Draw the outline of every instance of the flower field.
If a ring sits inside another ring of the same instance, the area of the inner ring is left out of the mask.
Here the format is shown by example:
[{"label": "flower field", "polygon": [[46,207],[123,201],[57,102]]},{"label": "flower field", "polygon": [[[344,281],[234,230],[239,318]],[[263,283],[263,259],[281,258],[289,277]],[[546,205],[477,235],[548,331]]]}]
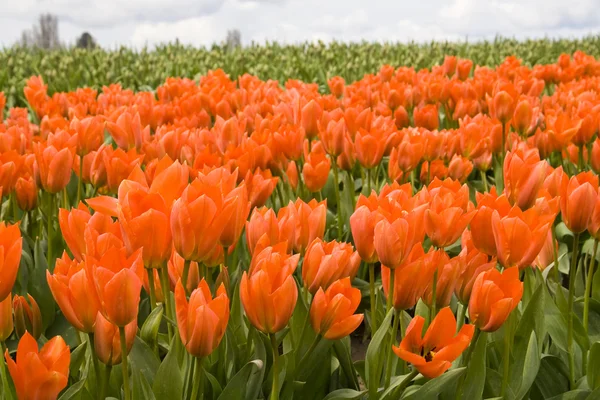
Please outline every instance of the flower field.
[{"label": "flower field", "polygon": [[171,77],[147,89],[133,80],[119,84],[78,77],[29,74],[24,85],[0,75],[0,172],[0,340],[5,358],[0,364],[2,396],[7,399],[371,399],[600,399],[600,274],[596,273],[600,235],[600,60],[579,50],[544,61],[511,57],[489,63],[480,61],[485,53],[473,46],[473,59],[449,56],[412,63],[422,68],[386,65],[337,74],[322,69],[314,84],[294,79],[276,81],[245,73],[210,70],[195,79]]}]

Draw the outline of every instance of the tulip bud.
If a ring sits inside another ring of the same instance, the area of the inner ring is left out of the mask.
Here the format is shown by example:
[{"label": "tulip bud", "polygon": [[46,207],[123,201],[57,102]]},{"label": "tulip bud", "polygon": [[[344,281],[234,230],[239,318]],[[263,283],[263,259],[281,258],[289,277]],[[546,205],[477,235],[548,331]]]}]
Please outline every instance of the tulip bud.
[{"label": "tulip bud", "polygon": [[22,337],[28,331],[37,341],[42,333],[42,323],[41,312],[36,301],[32,296],[28,294],[28,300],[23,296],[16,295],[13,300],[13,308],[15,323],[15,328],[18,338]]},{"label": "tulip bud", "polygon": [[[121,363],[122,359],[120,336],[119,328],[103,317],[101,313],[98,313],[95,324],[94,333],[94,351],[100,361],[104,364],[110,366],[116,365]],[[128,354],[133,346],[137,331],[137,320],[134,320],[125,326],[126,347]]]},{"label": "tulip bud", "polygon": [[363,314],[354,314],[360,303],[361,297],[360,290],[351,286],[350,279],[347,277],[336,281],[324,291],[320,287],[315,296],[310,307],[310,316],[311,324],[316,333],[329,340],[338,340],[350,334],[360,325],[363,320]]},{"label": "tulip bud", "polygon": [[495,112],[495,117],[503,123],[503,124],[507,122],[512,118],[515,106],[514,100],[510,94],[505,91],[500,91],[494,96],[493,100],[493,104]]}]

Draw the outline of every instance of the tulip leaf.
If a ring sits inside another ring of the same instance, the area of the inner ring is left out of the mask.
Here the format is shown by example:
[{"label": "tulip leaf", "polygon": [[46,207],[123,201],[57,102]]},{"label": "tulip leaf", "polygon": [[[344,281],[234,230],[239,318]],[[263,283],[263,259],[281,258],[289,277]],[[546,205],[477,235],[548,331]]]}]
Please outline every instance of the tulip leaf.
[{"label": "tulip leaf", "polygon": [[140,331],[140,338],[151,348],[156,348],[157,343],[157,339],[158,333],[162,319],[163,313],[163,308],[162,304],[160,304],[154,308],[154,309],[148,316],[145,321]]},{"label": "tulip leaf", "polygon": [[369,394],[369,399],[378,399],[378,391],[381,378],[381,374],[383,369],[383,360],[387,353],[387,347],[383,344],[388,343],[388,339],[390,328],[390,323],[395,310],[390,309],[380,326],[373,336],[367,350],[365,362],[365,376]]},{"label": "tulip leaf", "polygon": [[161,364],[161,363],[157,356],[144,341],[137,337],[135,337],[134,343],[128,357],[132,369],[138,369],[143,374],[150,385],[152,386],[154,382],[154,378]]},{"label": "tulip leaf", "polygon": [[531,296],[520,319],[515,333],[514,344],[515,353],[524,353],[528,344],[532,332],[535,331],[538,339],[538,346],[540,348],[546,335],[546,328],[544,310],[546,286],[543,284],[539,284]]},{"label": "tulip leaf", "polygon": [[221,394],[222,390],[221,386],[216,378],[211,374],[207,371],[204,371],[204,374],[208,380],[210,384],[211,391],[213,399],[217,399]]},{"label": "tulip leaf", "polygon": [[432,400],[437,399],[439,395],[443,392],[450,386],[455,385],[459,378],[465,373],[466,367],[462,367],[454,370],[451,370],[436,378],[428,381],[415,392],[408,396],[405,400]]},{"label": "tulip leaf", "polygon": [[476,343],[471,342],[471,346],[475,346],[467,367],[467,371],[463,386],[464,390],[464,394],[462,398],[469,399],[477,399],[482,398],[486,380],[486,360],[487,340],[487,336],[486,332],[481,332],[478,337]]},{"label": "tulip leaf", "polygon": [[338,389],[328,394],[323,400],[356,400],[362,398],[367,391],[358,391],[351,389]]},{"label": "tulip leaf", "polygon": [[168,352],[157,370],[153,385],[153,391],[157,399],[178,399],[182,398],[183,390],[183,377],[179,367],[179,363],[177,353],[175,349],[176,343],[179,339],[179,335],[175,335],[171,342],[171,351]]},{"label": "tulip leaf", "polygon": [[577,389],[578,390],[574,390],[560,394],[549,399],[547,400],[587,400],[587,399],[591,392],[589,390],[585,390]]},{"label": "tulip leaf", "polygon": [[569,383],[568,369],[563,360],[556,356],[547,355],[542,357],[539,370],[534,383],[534,387],[540,395],[541,398],[549,398],[568,391]]},{"label": "tulip leaf", "polygon": [[254,347],[253,360],[262,362],[261,367],[251,373],[246,383],[246,393],[245,400],[253,400],[257,398],[260,392],[263,383],[266,370],[265,366],[267,361],[267,357],[266,348],[263,341],[260,336],[260,333],[253,328],[249,331],[254,333],[253,338]]},{"label": "tulip leaf", "polygon": [[33,271],[29,271],[30,278],[28,284],[28,291],[35,299],[38,304],[42,315],[43,329],[44,330],[54,322],[55,316],[55,302],[47,282],[46,272],[48,268],[47,267],[46,256],[42,248],[42,242],[37,239],[34,251],[34,265]]},{"label": "tulip leaf", "polygon": [[587,382],[589,387],[594,390],[600,387],[600,342],[596,342],[591,346],[588,357]]},{"label": "tulip leaf", "polygon": [[539,370],[540,364],[540,354],[535,331],[532,331],[528,346],[525,354],[524,363],[522,369],[522,379],[516,395],[516,399],[524,399],[526,396],[535,380]]},{"label": "tulip leaf", "polygon": [[246,390],[248,387],[248,383],[252,377],[259,374],[261,370],[264,370],[264,362],[261,360],[252,360],[245,365],[228,383],[223,390],[218,398],[219,400],[240,399],[254,399],[257,397],[247,397],[250,393]]},{"label": "tulip leaf", "polygon": [[73,400],[80,399],[82,395],[85,390],[85,386],[86,382],[85,375],[80,380],[68,388],[57,400]]},{"label": "tulip leaf", "polygon": [[152,388],[148,382],[144,374],[140,370],[136,369],[132,369],[133,372],[132,377],[132,400],[155,400],[156,398],[152,390]]},{"label": "tulip leaf", "polygon": [[345,338],[334,342],[334,349],[336,356],[339,361],[342,370],[346,376],[351,385],[351,388],[355,390],[359,388],[356,372],[353,363],[352,365],[351,350],[351,341],[349,335]]},{"label": "tulip leaf", "polygon": [[70,372],[70,376],[77,377],[84,360],[86,359],[87,341],[85,341],[75,348],[71,353],[70,366],[69,364]]}]

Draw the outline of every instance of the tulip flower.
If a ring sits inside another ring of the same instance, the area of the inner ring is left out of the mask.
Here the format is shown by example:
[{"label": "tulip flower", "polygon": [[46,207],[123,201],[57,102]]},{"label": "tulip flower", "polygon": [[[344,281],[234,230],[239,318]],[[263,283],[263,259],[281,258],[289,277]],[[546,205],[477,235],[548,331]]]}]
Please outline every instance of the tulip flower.
[{"label": "tulip flower", "polygon": [[55,300],[67,320],[72,325],[79,331],[89,333],[94,331],[94,326],[100,307],[100,303],[85,268],[85,263],[70,259],[65,251],[62,257],[56,261],[56,264],[52,275],[48,270],[46,273],[48,284]]},{"label": "tulip flower", "polygon": [[558,253],[558,242],[554,239],[551,231],[549,231],[543,246],[536,258],[534,262],[534,265],[543,271],[551,264],[554,262],[554,255]]},{"label": "tulip flower", "polygon": [[577,234],[581,233],[587,229],[593,210],[598,191],[598,176],[590,172],[584,172],[572,177],[567,185],[562,187],[560,198],[560,203],[561,215],[564,223],[573,233]]},{"label": "tulip flower", "polygon": [[518,206],[524,210],[532,206],[535,202],[538,196],[539,191],[543,186],[549,166],[545,160],[540,160],[539,155],[535,152],[531,152],[524,154],[517,152],[508,152],[504,161],[504,178],[505,192],[510,203]]},{"label": "tulip flower", "polygon": [[345,121],[343,118],[338,121],[332,120],[329,121],[326,126],[322,126],[319,133],[320,140],[327,154],[333,157],[339,156],[344,151],[344,142],[348,133]]},{"label": "tulip flower", "polygon": [[14,327],[13,318],[13,307],[12,296],[10,293],[4,300],[0,302],[0,342],[4,343],[11,335],[13,331]]},{"label": "tulip flower", "polygon": [[308,247],[305,254],[302,269],[302,278],[305,286],[310,293],[315,294],[319,288],[326,289],[334,282],[345,277],[354,278],[360,265],[360,257],[349,243],[335,241],[325,242],[317,237]]},{"label": "tulip flower", "polygon": [[[185,266],[185,260],[175,251],[174,251],[168,263],[168,269],[171,286],[174,287],[178,280],[183,279],[183,277]],[[186,285],[187,293],[189,293],[198,286],[200,280],[198,262],[190,262],[188,269],[187,283]]]},{"label": "tulip flower", "polygon": [[230,214],[229,219],[224,222],[224,228],[220,235],[219,242],[224,248],[233,249],[233,245],[237,242],[242,232],[250,210],[250,203],[248,200],[248,193],[243,183],[241,185],[234,189],[225,196],[224,201],[232,204],[233,212]]},{"label": "tulip flower", "polygon": [[500,328],[509,315],[517,306],[521,299],[523,292],[523,284],[519,279],[519,271],[515,268],[508,268],[502,273],[494,268],[478,274],[473,286],[469,303],[469,315],[472,322],[483,331],[492,332]]},{"label": "tulip flower", "polygon": [[456,180],[462,183],[466,182],[470,175],[473,170],[473,164],[470,160],[465,157],[462,157],[458,155],[455,155],[450,162],[448,168],[448,176],[452,179]]},{"label": "tulip flower", "polygon": [[[120,364],[123,360],[122,355],[119,328],[103,317],[102,313],[98,313],[94,325],[94,351],[99,360],[104,364],[108,366],[112,366]],[[137,331],[137,320],[133,320],[125,326],[126,350],[128,355],[133,346]]]},{"label": "tulip flower", "polygon": [[256,207],[262,207],[268,200],[278,183],[278,177],[273,177],[270,170],[261,171],[259,167],[253,174],[249,170],[246,175],[245,180],[245,184],[249,194],[249,198],[252,209]]},{"label": "tulip flower", "polygon": [[106,128],[118,146],[125,150],[129,150],[133,148],[140,150],[144,141],[149,140],[150,134],[150,126],[142,127],[141,121],[139,112],[134,114],[128,111],[124,111],[119,113],[118,117],[114,121],[106,121]]},{"label": "tulip flower", "polygon": [[312,192],[319,192],[324,187],[328,180],[331,163],[321,146],[314,145],[312,151],[307,155],[305,164],[302,169],[303,178],[307,188]]},{"label": "tulip flower", "polygon": [[491,114],[500,121],[504,124],[509,121],[512,117],[514,112],[515,106],[515,99],[506,91],[503,90],[496,93],[493,98]]},{"label": "tulip flower", "polygon": [[432,104],[428,104],[423,106],[417,107],[414,109],[413,114],[415,126],[419,127],[423,127],[429,130],[437,130],[439,126],[439,122],[438,109],[437,105]]},{"label": "tulip flower", "polygon": [[92,163],[90,175],[92,184],[96,187],[102,186],[106,181],[109,193],[117,193],[120,183],[128,177],[136,166],[140,166],[143,156],[139,154],[133,149],[126,152],[119,148],[114,150],[110,147],[101,147]]},{"label": "tulip flower", "polygon": [[457,298],[464,306],[468,305],[474,283],[479,274],[485,271],[487,271],[496,267],[496,260],[492,258],[491,261],[487,255],[474,248],[470,250],[466,247],[463,247],[462,252],[451,260],[451,263],[455,263],[458,271],[457,281],[454,291]]},{"label": "tulip flower", "polygon": [[300,122],[306,133],[307,138],[311,140],[318,135],[318,123],[323,113],[323,108],[318,102],[313,99],[303,106],[301,110],[301,118]]},{"label": "tulip flower", "polygon": [[385,132],[379,129],[367,130],[360,128],[356,135],[354,144],[356,152],[356,156],[362,167],[369,169],[378,166],[384,154],[387,144]]},{"label": "tulip flower", "polygon": [[44,190],[52,194],[58,193],[64,189],[70,181],[73,162],[74,157],[72,151],[67,147],[59,149],[51,145],[47,145],[42,143],[34,143],[33,146],[36,158],[37,174]]},{"label": "tulip flower", "polygon": [[474,326],[469,324],[464,325],[456,335],[456,320],[450,308],[446,307],[441,310],[428,328],[423,337],[422,333],[425,321],[421,316],[415,316],[407,327],[405,336],[399,346],[393,346],[393,351],[398,357],[411,364],[424,376],[430,379],[438,377],[451,367],[452,363],[469,345],[474,333]]},{"label": "tulip flower", "polygon": [[26,212],[34,209],[37,205],[38,195],[37,197],[38,191],[37,185],[32,176],[28,175],[17,178],[15,185],[15,192],[18,206],[22,210]]},{"label": "tulip flower", "polygon": [[328,287],[325,292],[322,288],[318,289],[311,304],[310,313],[311,324],[315,332],[320,335],[329,340],[338,340],[352,333],[363,321],[363,314],[354,314],[360,303],[361,297],[360,290],[351,286],[350,278],[347,277],[336,281]]},{"label": "tulip flower", "polygon": [[229,317],[229,301],[223,283],[218,287],[216,297],[212,297],[208,284],[203,278],[197,288],[192,291],[189,302],[181,281],[177,283],[175,291],[175,299],[177,323],[181,340],[189,353],[195,357],[204,357],[209,355],[217,348],[225,333]]},{"label": "tulip flower", "polygon": [[298,198],[294,204],[297,212],[297,220],[294,249],[297,253],[303,253],[309,244],[313,242],[317,238],[323,238],[325,231],[327,205],[326,200],[319,202],[313,198],[307,203]]},{"label": "tulip flower", "polygon": [[38,350],[38,345],[35,339],[29,333],[25,333],[19,342],[17,349],[16,362],[10,357],[8,350],[5,351],[5,359],[19,399],[56,399],[61,391],[67,386],[69,377],[70,349],[62,338],[58,335],[45,343],[41,350]]},{"label": "tulip flower", "polygon": [[283,207],[278,211],[281,218],[277,217],[272,209],[264,207],[260,209],[254,209],[248,222],[246,222],[246,236],[248,249],[252,255],[255,247],[263,235],[266,235],[268,245],[274,245],[283,241],[287,241],[288,247],[287,251],[291,253],[295,239],[297,221],[296,220],[296,208],[292,202],[289,206]]},{"label": "tulip flower", "polygon": [[246,315],[254,327],[266,334],[277,333],[285,327],[290,319],[296,304],[298,291],[293,275],[294,268],[282,268],[281,263],[270,260],[260,263],[252,271],[243,273],[240,285],[240,296]]},{"label": "tulip flower", "polygon": [[80,120],[76,118],[72,119],[70,125],[71,129],[76,132],[77,138],[77,155],[84,156],[90,152],[98,149],[104,143],[104,122],[103,117],[98,115],[84,118]]},{"label": "tulip flower", "polygon": [[27,294],[27,299],[23,296],[15,295],[13,299],[13,313],[15,321],[15,329],[18,337],[22,337],[28,331],[34,338],[39,339],[42,333],[42,319],[41,312],[37,303],[31,295]]},{"label": "tulip flower", "polygon": [[[452,262],[446,253],[442,249],[431,251],[424,257],[424,264],[433,264],[434,274],[437,269],[437,275],[430,281],[425,290],[422,297],[423,302],[432,310],[432,314],[435,314],[434,310],[438,310],[449,305],[456,286],[458,277],[460,272],[459,266],[456,261]],[[433,288],[434,278],[436,281],[435,293]]]},{"label": "tulip flower", "polygon": [[0,222],[0,301],[4,300],[11,292],[15,283],[21,258],[22,246],[22,239],[20,230],[18,225],[7,225],[3,222]]},{"label": "tulip flower", "polygon": [[489,193],[482,194],[476,193],[477,211],[470,223],[471,233],[473,245],[480,251],[490,256],[496,256],[497,252],[496,245],[492,229],[492,216],[496,210],[500,217],[506,216],[512,208],[507,198],[504,194],[498,195],[494,186]]},{"label": "tulip flower", "polygon": [[364,262],[369,264],[374,263],[378,260],[374,242],[374,234],[375,226],[379,219],[379,215],[376,208],[370,210],[369,203],[363,195],[360,195],[357,204],[357,208],[350,218],[350,224],[355,245],[358,252]]}]

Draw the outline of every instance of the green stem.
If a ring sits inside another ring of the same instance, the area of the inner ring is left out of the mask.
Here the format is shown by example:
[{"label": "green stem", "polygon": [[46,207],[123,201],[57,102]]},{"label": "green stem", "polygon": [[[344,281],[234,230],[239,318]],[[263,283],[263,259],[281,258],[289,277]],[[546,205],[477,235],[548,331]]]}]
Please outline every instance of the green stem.
[{"label": "green stem", "polygon": [[[403,313],[404,315],[404,310],[400,310],[399,313],[400,333],[400,342],[402,341],[405,335],[405,330],[406,328]],[[407,366],[405,361],[401,359],[399,359],[401,369],[401,373],[404,374]]]},{"label": "green stem", "polygon": [[273,370],[272,387],[270,396],[270,400],[279,400],[279,350],[277,341],[276,336],[274,333],[269,334],[273,353],[273,365],[272,372]]},{"label": "green stem", "polygon": [[569,361],[569,378],[571,391],[575,388],[575,350],[573,347],[573,341],[574,337],[573,328],[574,320],[573,322],[574,314],[573,306],[574,304],[576,271],[577,265],[578,250],[580,234],[576,233],[574,236],[572,255],[569,274],[569,285],[568,310],[567,346]]},{"label": "green stem", "polygon": [[2,356],[2,360],[0,360],[0,373],[2,377],[3,392],[4,394],[3,398],[11,399],[12,400],[13,398],[8,379],[8,374],[4,358],[4,355],[6,351],[6,346],[5,342],[1,342]]},{"label": "green stem", "polygon": [[124,327],[119,327],[120,341],[121,352],[122,364],[123,384],[124,400],[130,400],[131,396],[129,384],[129,379],[128,366],[127,357],[128,359],[127,349],[125,329]]},{"label": "green stem", "polygon": [[187,285],[188,278],[191,261],[189,260],[184,260],[184,266],[181,279],[184,289],[186,296],[189,296],[189,293]]},{"label": "green stem", "polygon": [[[167,265],[163,265],[159,272],[161,283],[161,287],[163,295],[165,308],[164,313],[166,317],[173,321],[174,319],[172,313],[170,298],[170,287],[169,282],[168,269]],[[170,323],[167,323],[169,342],[170,342],[173,336],[173,328]]]},{"label": "green stem", "polygon": [[485,335],[481,335],[482,331],[477,327],[476,326],[475,330],[473,338],[472,338],[470,346],[468,348],[462,363],[463,366],[467,366],[469,362],[473,352],[478,340],[480,340],[480,336],[482,340],[486,340],[486,336]]},{"label": "green stem", "polygon": [[512,328],[512,312],[505,323],[504,345],[503,364],[503,376],[501,390],[501,397],[505,399],[506,390],[508,386],[509,372],[510,361],[510,357],[512,342],[512,334],[511,336]]},{"label": "green stem", "polygon": [[480,170],[480,173],[481,179],[483,183],[484,189],[484,193],[487,193],[489,190],[488,185],[486,172],[484,170]]},{"label": "green stem", "polygon": [[194,377],[193,378],[193,387],[191,397],[192,400],[204,398],[202,397],[203,391],[204,382],[203,369],[201,361],[202,359],[198,357],[195,357],[195,367],[193,370]]},{"label": "green stem", "polygon": [[344,224],[339,189],[339,178],[338,167],[335,159],[332,156],[332,166],[334,174],[334,186],[335,186],[334,190],[336,202],[337,210],[338,225],[337,240],[341,242],[343,235],[343,228]]},{"label": "green stem", "polygon": [[373,263],[368,264],[369,276],[370,303],[371,315],[371,333],[373,334],[377,331],[377,326],[376,305],[377,307],[375,296],[375,267]]},{"label": "green stem", "polygon": [[369,196],[371,192],[371,170],[372,169],[368,168],[366,170],[366,174],[367,192],[367,196]]},{"label": "green stem", "polygon": [[[502,123],[501,147],[500,154],[499,153],[500,160],[500,168],[503,172],[503,167],[504,163],[506,148],[506,124]],[[504,188],[504,176],[502,172],[499,176],[499,182],[495,182],[498,189],[498,192],[502,192]]]},{"label": "green stem", "polygon": [[553,252],[554,264],[553,268],[554,270],[554,275],[557,283],[560,284],[560,273],[559,268],[558,253],[555,243],[556,245],[556,235],[554,227],[551,227]]},{"label": "green stem", "polygon": [[52,245],[54,233],[53,219],[54,211],[54,195],[48,192],[47,213],[47,265],[50,270],[52,270],[51,266],[52,262],[53,254],[53,247]]},{"label": "green stem", "polygon": [[83,162],[84,156],[80,154],[80,161],[79,176],[78,183],[77,196],[76,200],[75,207],[77,207],[82,197],[81,197],[83,182]]},{"label": "green stem", "polygon": [[16,192],[12,192],[10,195],[10,199],[13,216],[13,222],[16,223],[19,221],[19,208],[17,202]]},{"label": "green stem", "polygon": [[394,352],[391,347],[395,345],[396,336],[397,338],[397,333],[401,316],[400,312],[395,309],[394,320],[392,327],[390,345],[387,350],[387,354],[386,371],[384,385],[384,390],[388,388],[389,386],[392,374],[392,364]]},{"label": "green stem", "polygon": [[456,332],[458,333],[464,324],[467,307],[467,306],[459,302],[458,305],[457,327],[457,328]]},{"label": "green stem", "polygon": [[311,344],[309,348],[300,360],[296,366],[296,371],[301,371],[300,367],[304,365],[308,360],[311,354],[316,348],[317,346],[320,342],[322,338],[322,336],[320,335],[316,335],[315,338]]},{"label": "green stem", "polygon": [[586,284],[584,298],[584,306],[583,319],[584,327],[586,334],[588,333],[589,311],[590,296],[591,292],[593,278],[596,258],[599,240],[595,239],[594,242],[592,259],[590,263]]},{"label": "green stem", "polygon": [[155,309],[156,303],[155,289],[154,278],[154,269],[152,268],[147,268],[148,281],[149,289],[149,295],[150,307],[151,311]]},{"label": "green stem", "polygon": [[390,276],[388,290],[388,295],[386,301],[386,316],[392,307],[393,299],[394,295],[395,281],[395,270],[390,268]]},{"label": "green stem", "polygon": [[394,396],[391,398],[400,398],[400,396],[404,390],[413,379],[418,375],[418,371],[414,367],[413,369],[403,380],[398,387],[394,390],[394,394],[396,394],[399,396]]},{"label": "green stem", "polygon": [[432,293],[432,298],[430,310],[429,320],[429,324],[431,324],[437,313],[437,309],[436,302],[437,301],[436,296],[438,276],[438,273],[437,268],[434,272],[433,280]]},{"label": "green stem", "polygon": [[64,209],[68,210],[70,209],[68,195],[66,187],[63,190],[62,194],[63,206]]},{"label": "green stem", "polygon": [[[94,333],[88,333],[87,335],[88,343],[90,351],[93,364],[94,371],[96,376],[96,382],[100,383],[101,376],[100,372],[99,361],[95,353],[94,337]],[[99,397],[99,399],[104,399],[104,397]]]},{"label": "green stem", "polygon": [[578,170],[581,172],[585,171],[584,170],[585,164],[583,152],[583,145],[579,145],[578,148]]},{"label": "green stem", "polygon": [[106,393],[109,386],[111,372],[112,370],[112,366],[110,365],[106,365],[104,372],[102,383],[100,386],[99,395],[99,399],[105,399],[106,397]]}]

